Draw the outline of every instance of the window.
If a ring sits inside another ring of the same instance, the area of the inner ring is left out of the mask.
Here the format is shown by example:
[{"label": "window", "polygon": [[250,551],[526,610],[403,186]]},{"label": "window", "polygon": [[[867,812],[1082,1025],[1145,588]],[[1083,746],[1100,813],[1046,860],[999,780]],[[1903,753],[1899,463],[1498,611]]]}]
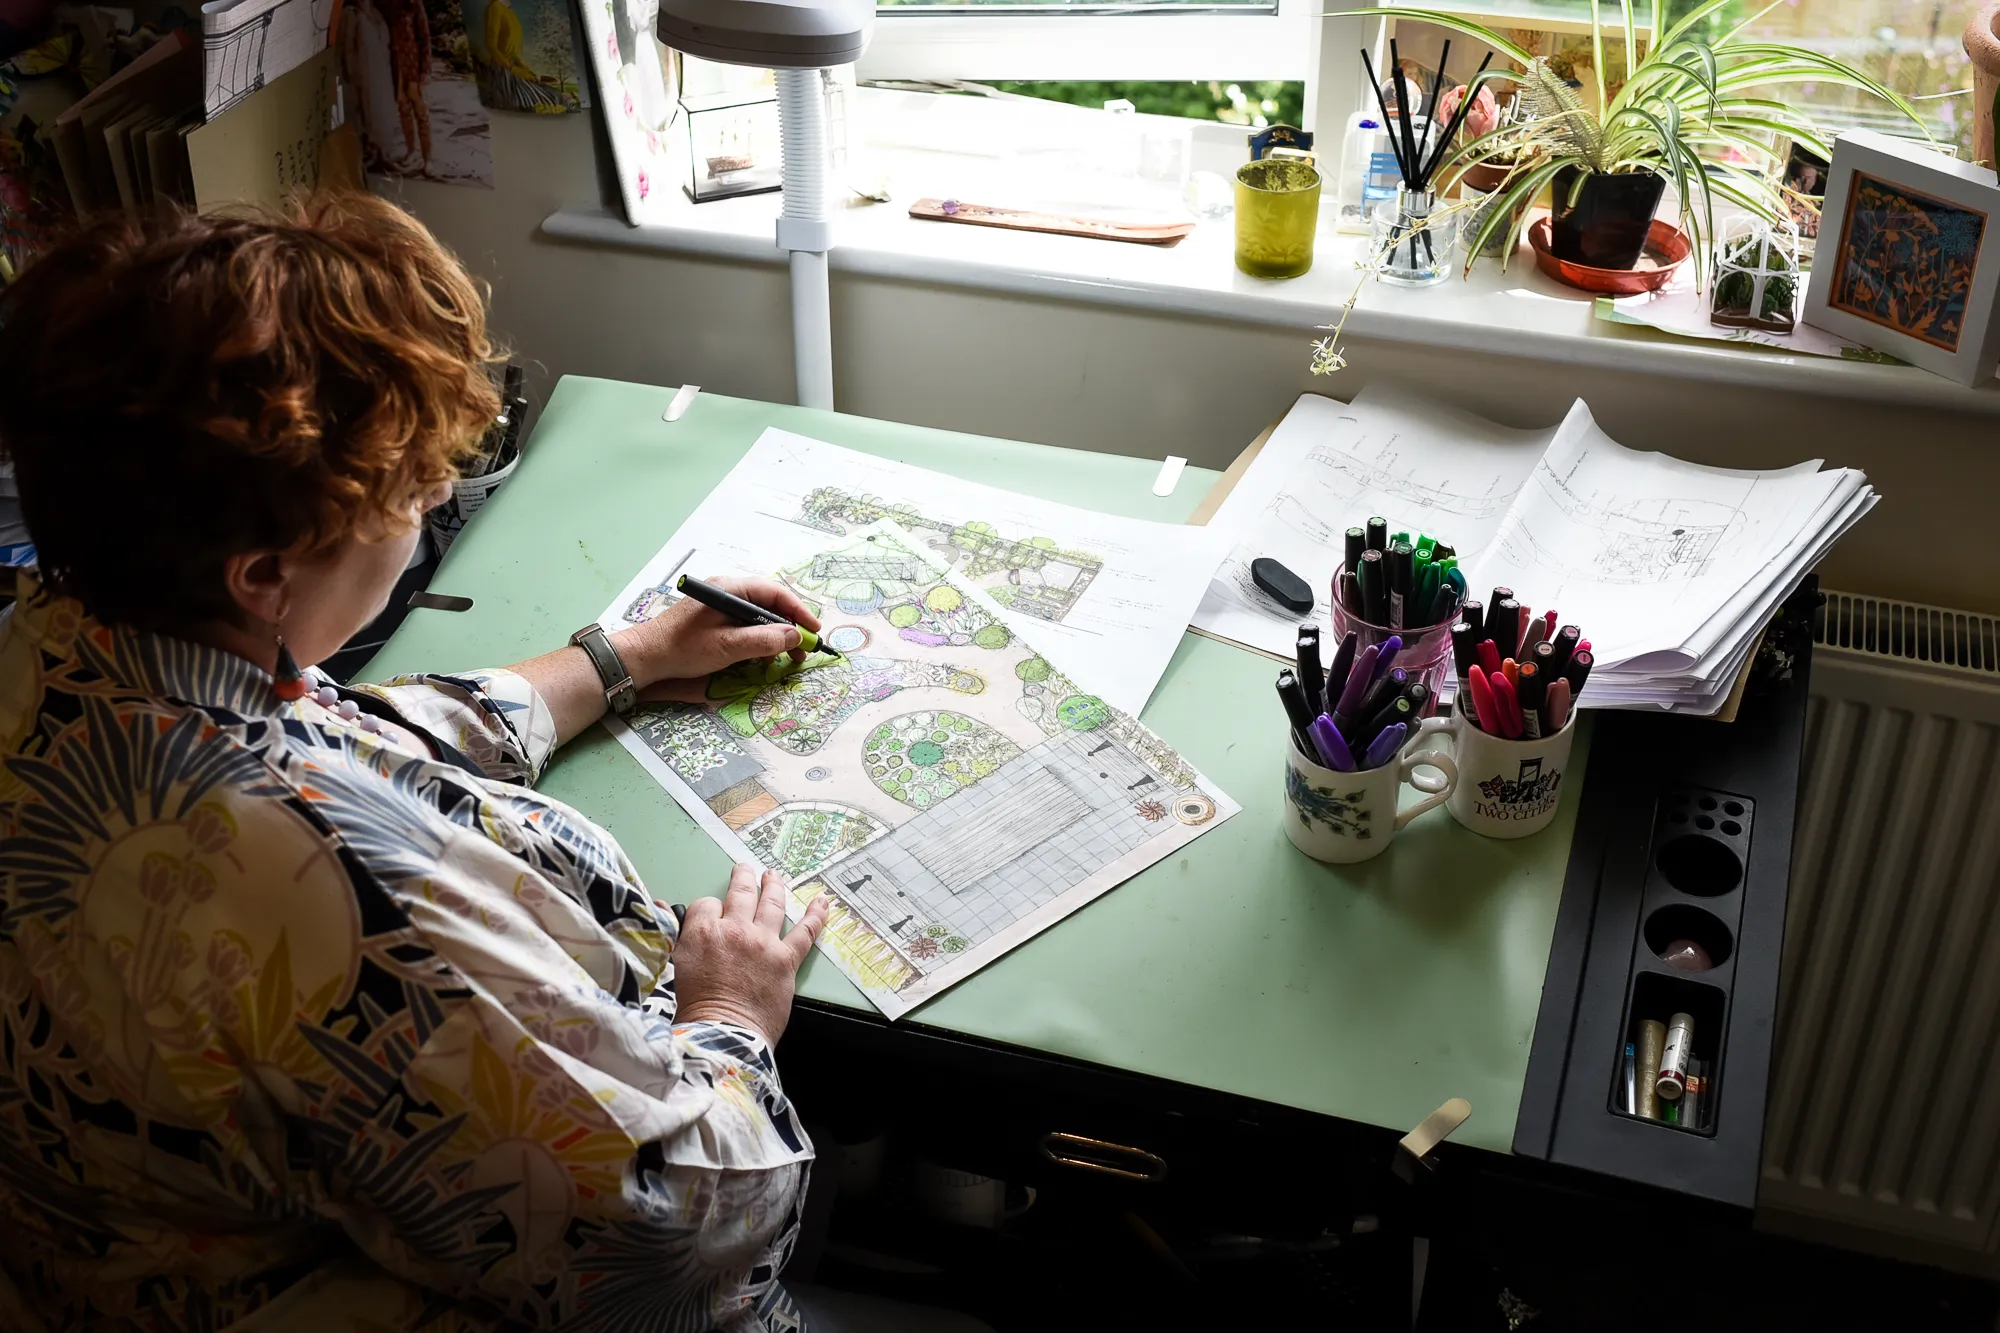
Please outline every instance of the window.
[{"label": "window", "polygon": [[[1961,158],[1971,158],[1973,105],[1970,96],[1938,97],[1972,87],[1972,68],[1960,38],[1971,7],[1934,0],[1790,0],[1764,14],[1750,32],[1819,52],[1853,67],[1913,102],[1930,131],[1940,143],[1957,146]],[[1787,100],[1805,106],[1828,133],[1850,128],[1869,128],[1903,136],[1914,132],[1906,118],[1877,99],[1856,91],[1805,84],[1781,92]],[[1717,15],[1718,31],[1726,31],[1765,8],[1763,3],[1740,0]],[[1670,21],[1690,9],[1689,0],[1671,0]]]},{"label": "window", "polygon": [[1259,82],[1301,80],[1306,77],[1312,18],[1326,7],[1317,0],[1206,0],[1202,3],[1107,2],[1085,3],[1021,3],[1016,0],[879,0],[873,41],[856,69],[862,79],[952,79],[981,81],[1116,80]]},{"label": "window", "polygon": [[[878,0],[875,36],[857,69],[861,79],[966,80],[1089,106],[1122,96],[1148,109],[1220,119],[1299,123],[1297,91],[1303,81],[1303,119],[1336,136],[1347,113],[1361,108],[1365,85],[1355,50],[1377,43],[1380,21],[1319,17],[1362,0],[1206,0],[1202,3],[1157,3],[1141,0]],[[1854,66],[1915,103],[1936,139],[1970,155],[1972,99],[1950,95],[1970,88],[1972,72],[1959,40],[1966,10],[1939,0],[1787,0],[1766,11],[1769,0],[1737,0],[1706,21],[1717,36],[1763,11],[1751,33],[1817,50]],[[1592,0],[1377,0],[1385,8],[1441,8],[1465,14],[1520,39],[1530,33],[1554,34],[1529,47],[1588,45]],[[1830,132],[1859,126],[1908,133],[1908,121],[1876,100],[1850,90],[1804,84],[1776,91],[1784,100],[1805,104]],[[1432,26],[1403,24],[1403,54],[1426,66],[1443,34]],[[1676,21],[1700,0],[1659,0],[1661,28]],[[1603,0],[1601,11],[1609,25],[1619,21],[1616,0]],[[1654,10],[1652,0],[1635,0],[1642,22]],[[1452,74],[1463,78],[1455,52]],[[1232,102],[1226,114],[1216,94]]]},{"label": "window", "polygon": [[1136,113],[1215,121],[1254,128],[1276,124],[1303,125],[1304,81],[1243,81],[1211,79],[1180,81],[1000,81],[993,86],[1000,92],[1057,101],[1081,107],[1100,108],[1113,101],[1129,102]]}]

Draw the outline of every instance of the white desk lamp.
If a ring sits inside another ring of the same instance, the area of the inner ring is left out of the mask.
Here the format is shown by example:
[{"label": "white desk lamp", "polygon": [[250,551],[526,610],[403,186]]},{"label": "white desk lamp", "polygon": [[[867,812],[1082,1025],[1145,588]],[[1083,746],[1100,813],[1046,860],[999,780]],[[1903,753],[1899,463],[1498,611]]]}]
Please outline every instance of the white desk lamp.
[{"label": "white desk lamp", "polygon": [[775,69],[780,119],[783,168],[783,206],[776,233],[777,246],[790,252],[795,374],[800,405],[831,410],[834,404],[827,254],[831,238],[824,94],[818,70],[855,62],[872,34],[875,0],[662,0],[655,29],[661,43],[699,59]]}]

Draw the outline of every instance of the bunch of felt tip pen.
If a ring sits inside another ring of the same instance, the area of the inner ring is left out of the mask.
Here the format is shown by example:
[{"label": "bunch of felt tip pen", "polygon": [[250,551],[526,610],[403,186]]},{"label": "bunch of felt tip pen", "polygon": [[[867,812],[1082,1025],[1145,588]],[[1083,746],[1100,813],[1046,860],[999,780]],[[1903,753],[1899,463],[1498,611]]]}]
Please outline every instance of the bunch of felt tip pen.
[{"label": "bunch of felt tip pen", "polygon": [[1558,628],[1554,609],[1537,616],[1520,603],[1511,588],[1495,587],[1490,602],[1467,601],[1459,608],[1460,618],[1451,628],[1459,700],[1468,719],[1488,733],[1506,739],[1536,739],[1559,732],[1566,724],[1594,663],[1589,643],[1572,624]]},{"label": "bunch of felt tip pen", "polygon": [[1363,527],[1350,527],[1345,534],[1345,565],[1338,578],[1337,595],[1348,614],[1373,625],[1395,629],[1424,628],[1449,622],[1465,598],[1468,584],[1459,569],[1455,548],[1423,533],[1413,541],[1408,533],[1389,534],[1386,518],[1371,517]]},{"label": "bunch of felt tip pen", "polygon": [[1277,678],[1277,690],[1299,752],[1324,767],[1345,773],[1376,768],[1392,760],[1432,703],[1429,687],[1393,664],[1403,645],[1399,635],[1358,649],[1356,632],[1345,635],[1328,668],[1322,669],[1319,627],[1309,624],[1299,626],[1296,668],[1281,669]]},{"label": "bunch of felt tip pen", "polygon": [[479,477],[500,471],[514,462],[519,456],[522,428],[528,405],[522,393],[524,374],[520,366],[510,363],[505,367],[501,389],[502,410],[483,434],[476,452],[463,464],[462,473],[465,477]]}]

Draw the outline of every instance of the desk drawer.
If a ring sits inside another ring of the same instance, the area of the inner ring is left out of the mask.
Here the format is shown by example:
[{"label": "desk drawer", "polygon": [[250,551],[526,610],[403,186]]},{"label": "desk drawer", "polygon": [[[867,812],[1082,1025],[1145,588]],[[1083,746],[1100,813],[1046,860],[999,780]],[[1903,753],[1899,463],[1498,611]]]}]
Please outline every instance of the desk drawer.
[{"label": "desk drawer", "polygon": [[[1384,1178],[1393,1135],[1206,1091],[982,1044],[906,1021],[890,1026],[866,1016],[802,1003],[793,1021],[782,1055],[788,1089],[803,1108],[838,1106],[855,1136],[885,1134],[897,1157],[930,1161],[1106,1205],[1202,1216],[1210,1224],[1266,1234],[1293,1227],[1311,1230],[1358,1210],[1359,1182]],[[955,1090],[943,1096],[916,1099],[867,1091],[890,1086]],[[899,1072],[894,1081],[865,1072],[876,1064]]]}]

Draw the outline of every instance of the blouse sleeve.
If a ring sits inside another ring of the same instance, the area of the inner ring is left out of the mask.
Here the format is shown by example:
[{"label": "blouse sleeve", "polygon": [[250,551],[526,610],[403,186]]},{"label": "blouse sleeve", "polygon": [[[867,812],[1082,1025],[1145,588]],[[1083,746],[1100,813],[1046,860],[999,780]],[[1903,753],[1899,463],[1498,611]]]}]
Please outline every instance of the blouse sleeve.
[{"label": "blouse sleeve", "polygon": [[556,747],[555,723],[546,702],[527,679],[507,669],[481,670],[456,674],[418,674],[395,677],[379,685],[358,685],[351,688],[383,700],[412,724],[455,746],[493,779],[532,786]]},{"label": "blouse sleeve", "polygon": [[645,1328],[667,1333],[764,1329],[773,1305],[787,1300],[776,1279],[794,1244],[812,1150],[780,1085],[769,1046],[752,1032],[709,1023],[673,1025],[666,996],[635,1010],[583,989],[552,985],[512,1012],[482,998],[458,1008],[417,1051],[383,1110],[349,1134],[322,1125],[320,1160],[331,1212],[364,1252],[393,1274],[532,1327]]}]

